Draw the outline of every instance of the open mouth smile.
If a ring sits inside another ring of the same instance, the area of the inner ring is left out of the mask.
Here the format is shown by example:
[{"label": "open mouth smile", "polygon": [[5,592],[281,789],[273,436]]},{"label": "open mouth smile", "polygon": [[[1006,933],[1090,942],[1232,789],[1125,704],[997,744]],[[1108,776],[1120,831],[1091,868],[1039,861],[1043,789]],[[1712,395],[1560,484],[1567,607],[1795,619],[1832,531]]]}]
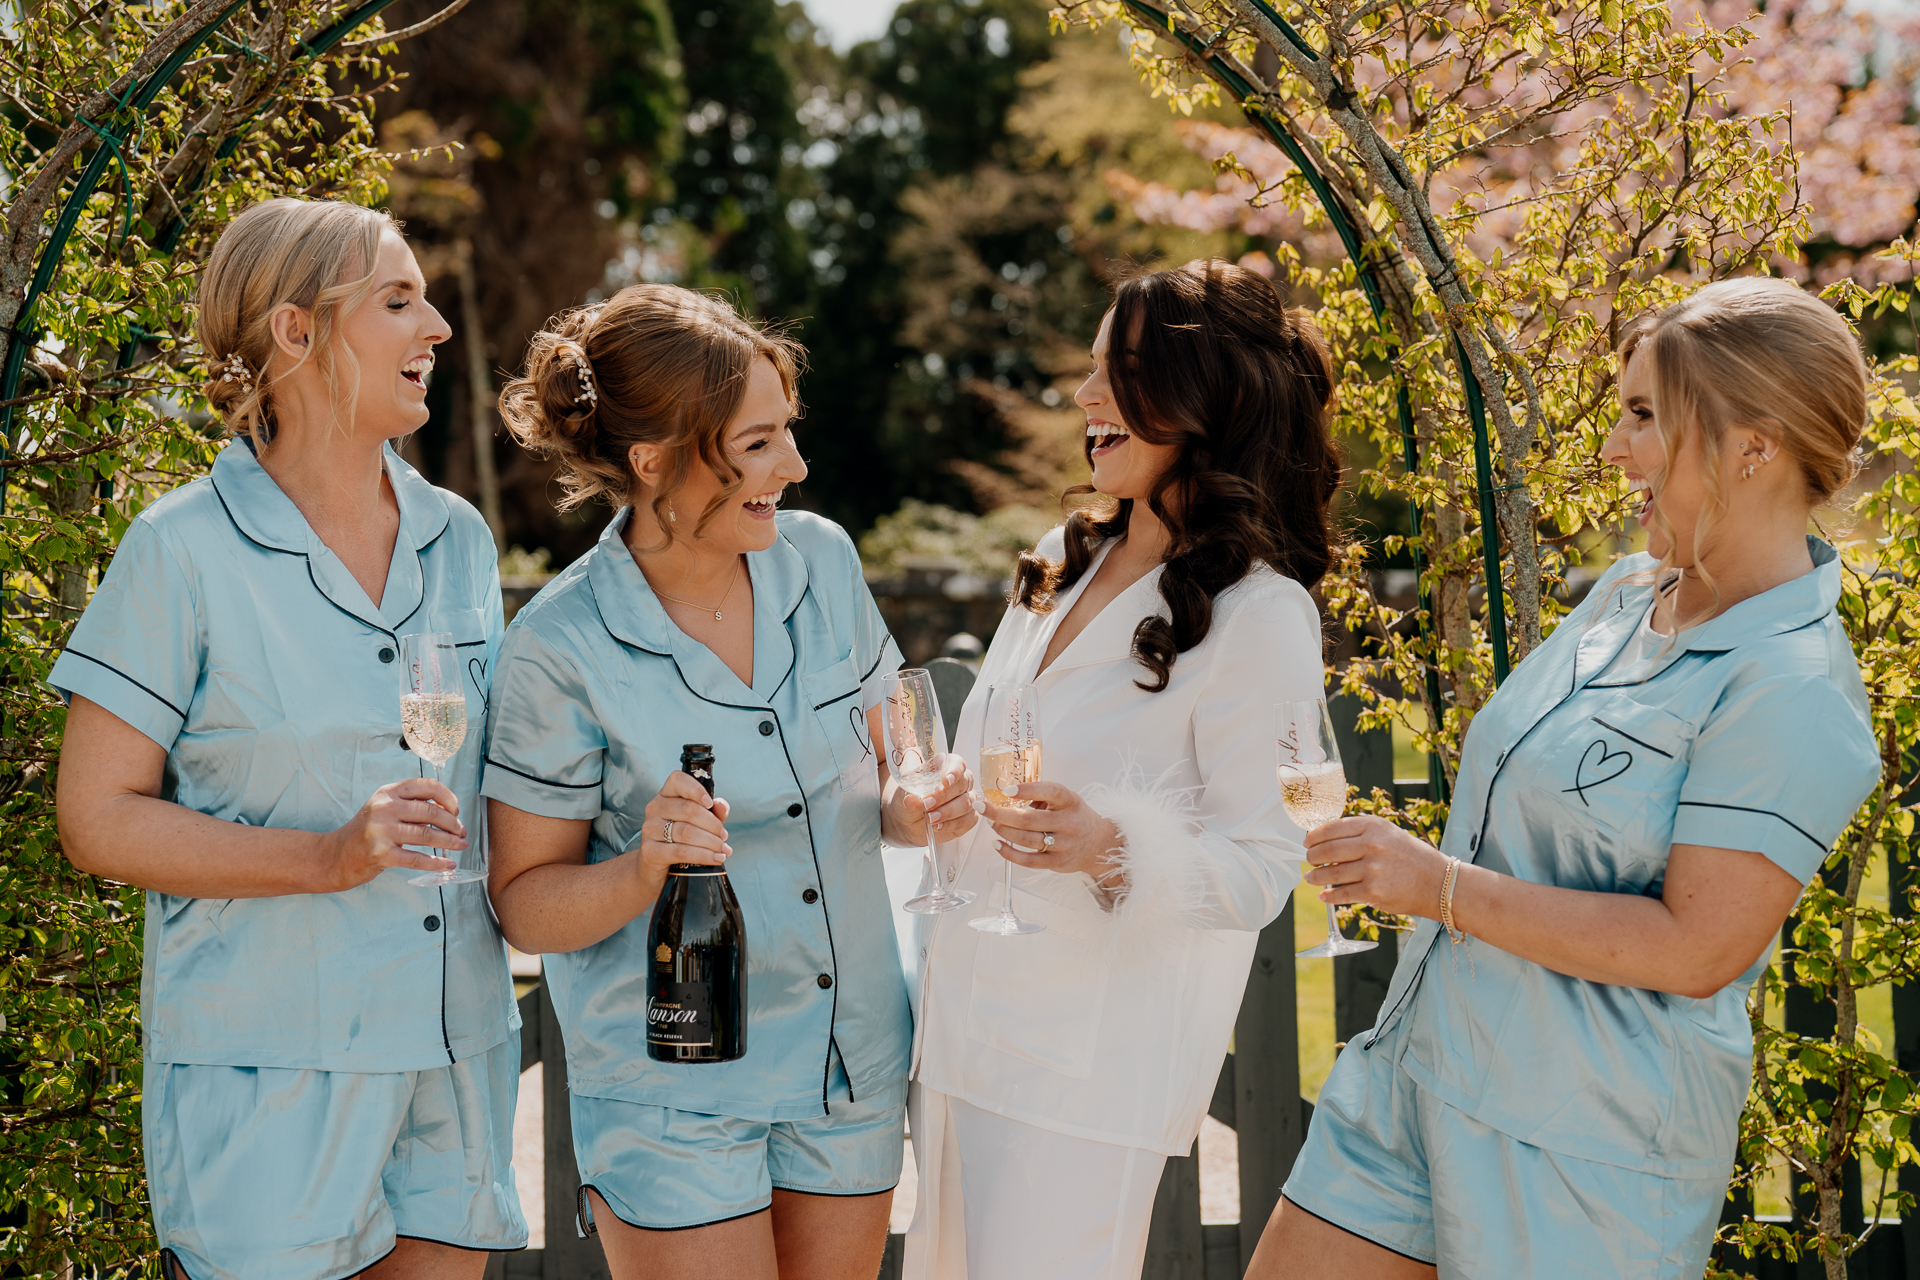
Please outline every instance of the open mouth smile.
[{"label": "open mouth smile", "polygon": [[435,361],[432,354],[412,358],[402,366],[401,377],[424,390],[427,378],[433,369]]},{"label": "open mouth smile", "polygon": [[1642,478],[1630,479],[1630,493],[1639,495],[1641,501],[1636,513],[1636,519],[1644,522],[1653,506],[1654,496],[1650,482]]},{"label": "open mouth smile", "polygon": [[1129,430],[1120,424],[1099,420],[1089,420],[1086,429],[1086,435],[1091,442],[1090,457],[1098,458],[1125,444],[1130,435]]},{"label": "open mouth smile", "polygon": [[743,504],[749,514],[761,519],[773,519],[784,491],[780,489],[761,494],[747,500]]}]

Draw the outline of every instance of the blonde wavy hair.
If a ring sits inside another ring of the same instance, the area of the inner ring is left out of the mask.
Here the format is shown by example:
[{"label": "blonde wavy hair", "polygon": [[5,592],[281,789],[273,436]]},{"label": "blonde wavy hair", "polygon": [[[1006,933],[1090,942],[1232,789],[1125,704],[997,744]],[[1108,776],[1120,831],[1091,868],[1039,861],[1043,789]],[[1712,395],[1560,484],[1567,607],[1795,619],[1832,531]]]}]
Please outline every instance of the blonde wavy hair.
[{"label": "blonde wavy hair", "polygon": [[265,450],[275,434],[272,315],[282,305],[292,304],[311,314],[311,340],[306,354],[279,379],[313,359],[322,373],[336,412],[345,403],[350,427],[353,395],[361,373],[351,350],[336,339],[340,317],[365,300],[374,286],[381,236],[400,227],[387,213],[342,202],[281,197],[255,204],[241,213],[221,233],[200,282],[196,331],[211,372],[203,391],[232,434],[249,436],[257,450]]},{"label": "blonde wavy hair", "polygon": [[[1867,422],[1868,374],[1855,334],[1834,310],[1791,282],[1779,278],[1749,277],[1711,283],[1679,302],[1642,317],[1628,327],[1616,348],[1621,372],[1642,352],[1652,359],[1653,412],[1663,445],[1665,474],[1670,474],[1690,430],[1699,432],[1701,471],[1707,496],[1694,529],[1695,570],[1710,589],[1716,612],[1720,593],[1699,560],[1727,506],[1727,480],[1720,467],[1720,450],[1727,430],[1742,425],[1771,434],[1804,482],[1808,511],[1833,501],[1858,473],[1858,442]],[[1675,571],[1671,550],[1653,572],[1653,580],[1664,585]],[[1657,505],[1653,516],[1672,546],[1678,546],[1673,529]]]}]

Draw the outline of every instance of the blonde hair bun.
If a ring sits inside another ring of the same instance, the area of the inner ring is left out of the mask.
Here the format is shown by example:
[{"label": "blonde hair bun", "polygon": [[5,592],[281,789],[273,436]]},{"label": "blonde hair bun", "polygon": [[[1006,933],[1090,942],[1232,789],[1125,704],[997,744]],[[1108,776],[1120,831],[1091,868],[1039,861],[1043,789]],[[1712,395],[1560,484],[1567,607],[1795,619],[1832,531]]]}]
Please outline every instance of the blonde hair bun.
[{"label": "blonde hair bun", "polygon": [[[1858,340],[1839,313],[1791,281],[1770,277],[1747,277],[1710,283],[1678,302],[1643,317],[1628,328],[1618,347],[1621,369],[1641,349],[1654,355],[1655,419],[1667,433],[1670,458],[1689,423],[1701,432],[1710,488],[1725,484],[1714,462],[1722,436],[1731,426],[1748,425],[1775,435],[1806,481],[1810,507],[1831,501],[1854,479],[1859,462],[1858,445],[1868,419],[1868,374]],[[1724,487],[1715,493],[1724,508]]]},{"label": "blonde hair bun", "polygon": [[196,332],[209,364],[209,377],[202,390],[231,433],[248,435],[257,448],[265,449],[274,432],[272,363],[276,352],[270,318],[276,309],[289,303],[311,312],[313,337],[307,358],[316,360],[336,403],[340,403],[339,370],[353,358],[332,342],[340,316],[363,300],[372,289],[381,236],[398,226],[386,213],[343,202],[280,197],[249,206],[219,236],[199,284]]}]

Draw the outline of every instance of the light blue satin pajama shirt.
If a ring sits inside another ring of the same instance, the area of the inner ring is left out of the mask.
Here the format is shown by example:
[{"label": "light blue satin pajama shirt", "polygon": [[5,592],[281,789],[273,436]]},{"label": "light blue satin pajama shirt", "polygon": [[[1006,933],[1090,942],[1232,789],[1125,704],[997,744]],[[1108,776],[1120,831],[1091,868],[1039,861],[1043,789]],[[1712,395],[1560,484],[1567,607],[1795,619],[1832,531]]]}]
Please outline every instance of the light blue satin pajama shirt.
[{"label": "light blue satin pajama shirt", "polygon": [[[521,1248],[527,1239],[510,1168],[520,1026],[503,944],[480,884],[413,888],[404,869],[390,869],[359,888],[328,894],[220,900],[147,893],[142,984],[145,1150],[158,1238],[195,1280],[324,1280],[361,1271],[392,1249],[397,1233],[472,1248]],[[486,525],[467,503],[430,485],[388,449],[384,456],[401,522],[381,605],[376,606],[240,440],[221,451],[210,476],[167,493],[133,521],[49,680],[100,705],[166,750],[162,798],[227,822],[319,832],[345,825],[380,785],[422,775],[423,763],[401,743],[397,636],[454,627],[460,611],[481,610],[481,620],[455,636],[467,661],[468,740],[444,774],[468,815],[476,804],[489,667],[503,628],[495,551]]]},{"label": "light blue satin pajama shirt", "polygon": [[779,512],[774,545],[746,556],[755,608],[752,685],[670,620],[623,543],[624,509],[593,548],[516,615],[495,670],[484,794],[530,814],[591,821],[588,861],[615,858],[637,838],[647,804],[678,765],[683,744],[712,743],[716,792],[730,802],[728,873],[745,921],[748,954],[746,1055],[735,1062],[695,1065],[655,1061],[645,1052],[648,911],[592,947],[544,958],[545,979],[565,1040],[576,1152],[581,1175],[623,1220],[656,1229],[700,1225],[765,1209],[774,1188],[821,1194],[865,1195],[890,1189],[899,1177],[911,1023],[880,851],[878,770],[865,715],[901,657],[866,587],[855,547],[837,525],[804,512]]},{"label": "light blue satin pajama shirt", "polygon": [[[1285,1193],[1299,1207],[1397,1252],[1437,1264],[1441,1278],[1539,1275],[1696,1280],[1704,1269],[1734,1158],[1737,1123],[1750,1084],[1752,1041],[1745,999],[1767,956],[1713,996],[1700,999],[1570,978],[1476,940],[1452,947],[1436,923],[1423,919],[1404,948],[1376,1027],[1344,1049],[1327,1081]],[[1633,665],[1610,668],[1652,604],[1651,557],[1624,557],[1476,715],[1466,740],[1442,851],[1509,876],[1572,889],[1658,897],[1673,843],[1755,851],[1806,884],[1880,776],[1858,663],[1838,616],[1840,565],[1833,547],[1809,538],[1815,570],[1731,608]]]}]

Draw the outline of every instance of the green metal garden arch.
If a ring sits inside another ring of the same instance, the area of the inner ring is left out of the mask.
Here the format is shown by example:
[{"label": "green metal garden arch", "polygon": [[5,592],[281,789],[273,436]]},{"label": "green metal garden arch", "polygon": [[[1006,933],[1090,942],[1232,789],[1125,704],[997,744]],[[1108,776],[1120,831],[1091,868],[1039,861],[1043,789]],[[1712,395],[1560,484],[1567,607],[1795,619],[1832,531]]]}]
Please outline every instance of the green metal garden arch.
[{"label": "green metal garden arch", "polygon": [[[1374,267],[1367,259],[1364,242],[1348,213],[1297,140],[1281,122],[1248,104],[1262,91],[1215,47],[1145,0],[1126,0],[1128,9],[1183,45],[1191,55],[1207,64],[1218,79],[1237,94],[1249,122],[1271,139],[1298,169],[1314,191],[1356,269],[1357,278],[1378,324],[1387,329],[1386,302]],[[1478,504],[1487,587],[1488,622],[1496,683],[1504,681],[1510,667],[1489,434],[1481,386],[1456,338],[1456,357],[1474,437]],[[1419,457],[1408,389],[1403,379],[1398,384],[1396,398],[1404,464],[1409,472],[1417,470]],[[1320,61],[1320,54],[1265,0],[1251,1],[1308,60]],[[1429,779],[1435,799],[1446,797],[1445,776],[1436,758],[1429,758]],[[1428,664],[1425,688],[1429,703],[1437,711],[1442,705],[1437,671]],[[1431,635],[1431,600],[1423,587],[1419,597],[1422,636]],[[1414,535],[1422,533],[1422,512],[1416,507],[1409,512]],[[1398,350],[1393,334],[1385,333],[1393,350]],[[1416,550],[1416,565],[1423,566]]]},{"label": "green metal garden arch", "polygon": [[[84,121],[100,140],[63,205],[52,232],[42,248],[9,339],[5,362],[0,376],[0,463],[14,452],[14,410],[27,354],[39,339],[33,320],[34,310],[51,281],[79,219],[111,162],[118,161],[143,122],[144,114],[177,73],[246,1],[233,0],[135,87],[130,84],[120,121],[105,127]],[[301,42],[301,59],[322,55],[395,1],[366,0],[327,27]],[[156,247],[169,252],[185,225],[176,217],[155,238]],[[240,143],[241,131],[236,131],[215,151],[214,164],[231,156]],[[5,509],[10,470],[0,466],[0,513]],[[123,366],[131,354],[131,345],[119,355]]]}]

